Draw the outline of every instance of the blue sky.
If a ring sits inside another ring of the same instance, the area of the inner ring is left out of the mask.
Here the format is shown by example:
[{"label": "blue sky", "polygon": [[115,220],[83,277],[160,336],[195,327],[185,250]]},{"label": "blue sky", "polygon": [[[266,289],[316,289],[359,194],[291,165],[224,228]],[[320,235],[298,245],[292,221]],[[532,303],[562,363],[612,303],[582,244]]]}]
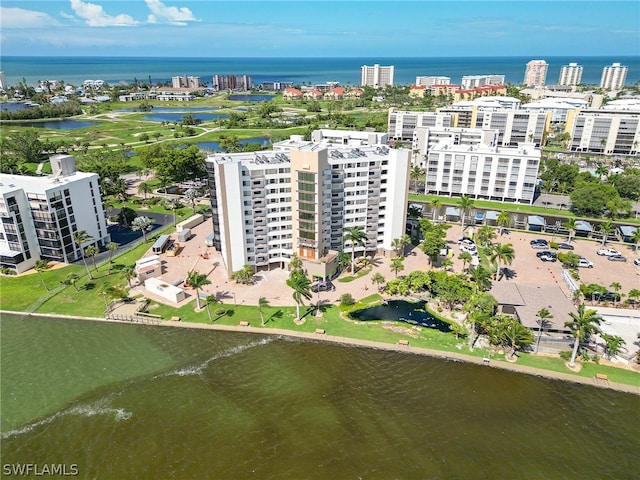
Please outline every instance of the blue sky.
[{"label": "blue sky", "polygon": [[636,0],[620,1],[558,0],[553,1],[481,0],[459,1],[455,0],[389,1],[380,0],[322,1],[300,0],[295,1],[135,0],[84,0],[18,1],[2,0],[0,11],[0,53],[4,56],[168,56],[219,57],[249,56],[260,57],[351,57],[374,56],[382,57],[481,56],[555,56],[640,55],[640,3]]}]

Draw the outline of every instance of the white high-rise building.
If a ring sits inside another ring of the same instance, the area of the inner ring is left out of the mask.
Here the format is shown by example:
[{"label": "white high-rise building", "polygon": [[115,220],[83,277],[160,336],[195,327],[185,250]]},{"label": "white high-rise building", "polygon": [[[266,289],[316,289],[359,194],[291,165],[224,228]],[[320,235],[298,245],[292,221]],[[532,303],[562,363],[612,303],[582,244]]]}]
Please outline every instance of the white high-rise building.
[{"label": "white high-rise building", "polygon": [[517,147],[497,147],[481,143],[474,145],[456,145],[452,138],[446,138],[429,150],[426,175],[425,194],[457,196],[468,195],[474,198],[532,204],[541,156],[541,151],[532,144],[522,144]]},{"label": "white high-rise building", "polygon": [[623,88],[626,80],[626,76],[629,68],[620,64],[622,63],[614,63],[610,66],[604,66],[600,83],[600,88],[607,90],[619,90]]},{"label": "white high-rise building", "polygon": [[561,67],[560,73],[558,81],[558,85],[564,85],[569,86],[581,84],[581,80],[583,71],[583,67],[574,62],[568,64]]},{"label": "white high-rise building", "polygon": [[83,250],[90,245],[104,246],[111,240],[107,228],[106,215],[99,188],[99,176],[94,173],[79,172],[75,170],[75,159],[68,155],[51,156],[52,175],[44,177],[0,174],[0,266],[11,268],[20,273],[33,267],[36,261],[42,259],[64,262],[71,262],[81,257],[82,253],[73,240],[73,233],[84,230],[92,238],[81,246]]},{"label": "white high-rise building", "polygon": [[451,85],[451,78],[442,76],[417,76],[415,86],[423,86],[430,87],[434,85]]},{"label": "white high-rise building", "polygon": [[5,73],[0,71],[0,90],[4,91],[5,90],[7,89],[6,79],[4,74]]},{"label": "white high-rise building", "polygon": [[548,69],[548,63],[544,60],[532,60],[527,63],[523,85],[528,86],[540,87],[545,85],[546,77]]},{"label": "white high-rise building", "polygon": [[378,64],[371,66],[361,66],[361,86],[368,86],[376,88],[383,88],[393,85],[394,71],[394,66],[381,66]]},{"label": "white high-rise building", "polygon": [[504,85],[505,81],[505,75],[467,75],[462,77],[461,86],[462,89],[471,89],[488,85]]},{"label": "white high-rise building", "polygon": [[337,267],[337,254],[344,246],[344,228],[360,226],[366,234],[366,245],[355,247],[358,252],[373,252],[380,249],[391,251],[393,239],[402,236],[405,230],[410,161],[409,149],[392,149],[380,144],[355,147],[305,141],[301,135],[274,145],[274,150],[251,153],[211,154],[206,161],[211,190],[212,216],[215,247],[221,252],[225,267],[230,274],[248,264],[259,270],[287,267],[293,253],[297,254],[309,275],[325,278],[331,277]]}]

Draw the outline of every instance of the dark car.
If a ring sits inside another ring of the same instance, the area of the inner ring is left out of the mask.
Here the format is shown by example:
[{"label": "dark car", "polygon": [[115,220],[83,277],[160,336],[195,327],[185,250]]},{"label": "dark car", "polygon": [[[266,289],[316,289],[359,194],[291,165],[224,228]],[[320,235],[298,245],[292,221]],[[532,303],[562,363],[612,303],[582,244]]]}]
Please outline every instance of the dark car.
[{"label": "dark car", "polygon": [[560,249],[570,250],[574,250],[574,246],[567,243],[558,243],[557,247]]},{"label": "dark car", "polygon": [[596,292],[593,296],[595,300],[606,301],[613,301],[617,302],[621,300],[621,295],[617,293],[613,292],[604,292],[600,293]]},{"label": "dark car", "polygon": [[609,261],[613,261],[626,262],[626,257],[625,257],[621,255],[613,255],[607,257]]},{"label": "dark car", "polygon": [[543,251],[537,252],[536,255],[539,258],[546,256],[552,257],[557,259],[557,253],[552,251],[546,250]]},{"label": "dark car", "polygon": [[331,291],[335,290],[335,286],[329,281],[323,282],[325,281],[321,281],[312,285],[311,288],[312,292],[316,293],[320,291],[320,292],[325,291]]}]

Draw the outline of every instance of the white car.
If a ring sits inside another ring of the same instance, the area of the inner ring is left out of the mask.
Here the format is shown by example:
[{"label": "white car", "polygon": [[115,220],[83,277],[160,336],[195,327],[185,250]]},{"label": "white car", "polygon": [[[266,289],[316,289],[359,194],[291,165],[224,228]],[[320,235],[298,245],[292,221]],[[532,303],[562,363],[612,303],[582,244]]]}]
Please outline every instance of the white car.
[{"label": "white car", "polygon": [[593,268],[593,263],[590,261],[584,258],[580,258],[578,263],[578,267],[585,268]]},{"label": "white car", "polygon": [[476,246],[474,244],[470,245],[464,243],[460,245],[460,249],[461,251],[465,251],[469,253],[473,256],[474,256],[478,254]]},{"label": "white car", "polygon": [[636,265],[639,265],[640,267],[640,258],[636,258],[634,261],[635,266]]},{"label": "white car", "polygon": [[597,253],[600,256],[621,256],[620,252],[614,249],[610,248],[604,248],[598,250]]}]

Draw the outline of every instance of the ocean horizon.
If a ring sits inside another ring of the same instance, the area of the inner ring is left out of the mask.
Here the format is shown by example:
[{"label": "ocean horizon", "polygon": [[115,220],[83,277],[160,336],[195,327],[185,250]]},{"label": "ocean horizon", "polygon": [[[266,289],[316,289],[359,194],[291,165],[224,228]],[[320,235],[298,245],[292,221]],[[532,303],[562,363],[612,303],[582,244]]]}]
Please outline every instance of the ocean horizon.
[{"label": "ocean horizon", "polygon": [[[23,80],[29,85],[35,85],[41,80],[62,80],[66,83],[77,85],[88,79],[104,81],[109,84],[130,83],[136,80],[153,83],[170,81],[173,76],[186,75],[199,77],[210,86],[212,75],[251,75],[254,85],[274,81],[315,84],[337,81],[344,85],[360,85],[360,66],[377,64],[395,66],[394,85],[409,85],[414,83],[417,76],[446,76],[451,78],[451,83],[459,84],[463,75],[505,75],[505,82],[517,85],[522,84],[527,63],[532,57],[516,56],[456,57],[277,57],[270,58],[234,57],[147,57],[13,56],[0,56],[0,71],[4,72],[7,85],[12,86]],[[552,85],[557,83],[561,66],[574,62],[583,66],[582,84],[598,85],[604,67],[616,62],[628,67],[626,85],[632,85],[640,81],[640,56],[574,56],[558,56],[554,57],[542,57],[549,65],[546,84]]]}]

